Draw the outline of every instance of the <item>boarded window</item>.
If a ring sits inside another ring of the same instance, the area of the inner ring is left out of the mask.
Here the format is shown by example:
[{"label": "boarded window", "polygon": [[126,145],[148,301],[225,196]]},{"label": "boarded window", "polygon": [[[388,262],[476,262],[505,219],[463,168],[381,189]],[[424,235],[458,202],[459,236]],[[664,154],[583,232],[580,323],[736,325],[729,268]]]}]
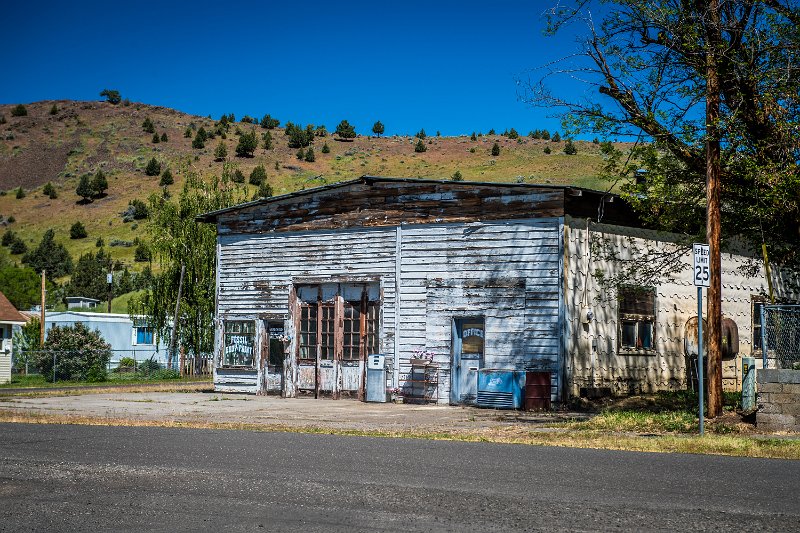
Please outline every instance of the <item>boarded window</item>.
[{"label": "boarded window", "polygon": [[655,349],[654,340],[655,312],[655,292],[653,288],[633,287],[619,287],[619,345],[622,350],[651,350]]},{"label": "boarded window", "polygon": [[255,325],[253,321],[225,321],[223,357],[223,366],[230,367],[254,367],[254,333]]},{"label": "boarded window", "polygon": [[377,284],[351,284],[302,285],[295,288],[300,301],[299,334],[297,357],[301,359],[315,359],[318,352],[321,360],[362,361],[369,354],[379,352],[379,288]]}]

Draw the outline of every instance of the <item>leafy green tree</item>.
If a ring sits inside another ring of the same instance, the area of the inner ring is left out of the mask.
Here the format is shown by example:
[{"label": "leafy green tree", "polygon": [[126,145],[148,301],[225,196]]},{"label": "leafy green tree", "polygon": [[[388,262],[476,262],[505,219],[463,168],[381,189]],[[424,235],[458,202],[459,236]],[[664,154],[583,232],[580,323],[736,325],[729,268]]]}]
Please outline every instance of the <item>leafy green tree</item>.
[{"label": "leafy green tree", "polygon": [[96,240],[95,246],[98,248],[102,248],[105,244],[103,237],[98,237],[97,242]]},{"label": "leafy green tree", "polygon": [[308,147],[308,149],[307,149],[304,157],[306,162],[315,162],[315,155],[314,151],[312,147]]},{"label": "leafy green tree", "polygon": [[235,168],[231,174],[230,176],[230,180],[234,183],[241,184],[246,182],[245,177],[243,173],[240,169],[236,168]]},{"label": "leafy green tree", "polygon": [[205,147],[205,143],[208,138],[208,134],[206,130],[201,126],[197,131],[194,138],[192,143],[192,147],[196,149],[201,149]]},{"label": "leafy green tree", "polygon": [[543,150],[544,153],[547,154],[551,154],[552,149],[548,146],[545,146]]},{"label": "leafy green tree", "polygon": [[471,141],[477,141],[477,137],[476,132],[473,131],[470,138]]},{"label": "leafy green tree", "polygon": [[174,178],[169,168],[167,168],[162,172],[159,186],[163,187],[174,184]]},{"label": "leafy green tree", "polygon": [[161,172],[161,164],[153,157],[148,163],[145,169],[145,174],[148,176],[158,176]]},{"label": "leafy green tree", "polygon": [[146,203],[138,199],[134,199],[129,201],[128,207],[125,214],[127,219],[134,220],[139,220],[146,219],[149,215],[149,210]]},{"label": "leafy green tree", "polygon": [[146,244],[142,242],[136,247],[134,254],[134,261],[139,262],[150,262],[152,259],[152,255],[150,249]]},{"label": "leafy green tree", "polygon": [[196,222],[195,216],[227,207],[246,201],[245,190],[232,184],[224,179],[205,182],[191,168],[185,171],[186,180],[179,197],[172,201],[166,200],[157,195],[152,196],[150,202],[152,215],[148,228],[151,238],[151,249],[159,267],[153,276],[150,289],[142,296],[132,298],[129,309],[132,314],[148,314],[162,338],[169,339],[171,334],[170,326],[175,306],[182,264],[185,268],[185,281],[180,302],[178,324],[178,343],[185,347],[187,353],[199,356],[212,352],[214,332],[215,258],[217,237],[215,226]]},{"label": "leafy green tree", "polygon": [[384,133],[385,129],[383,124],[379,121],[376,121],[372,128],[372,133],[380,137]]},{"label": "leafy green tree", "polygon": [[577,148],[574,144],[571,139],[567,139],[565,143],[565,145],[563,151],[566,155],[576,155],[577,153]]},{"label": "leafy green tree", "polygon": [[36,272],[47,271],[47,275],[53,278],[58,278],[70,274],[73,268],[73,263],[71,258],[65,247],[60,243],[55,243],[55,233],[53,229],[48,229],[45,233],[36,249],[28,253],[23,257],[22,262],[33,268]]},{"label": "leafy green tree", "polygon": [[259,185],[267,179],[266,171],[263,165],[257,165],[251,172],[249,178],[249,183],[253,185]]},{"label": "leafy green tree", "polygon": [[50,115],[55,115],[57,114],[59,110],[56,104],[54,103],[51,108],[49,112]]},{"label": "leafy green tree", "polygon": [[265,129],[273,129],[279,126],[280,122],[279,120],[275,119],[268,114],[265,114],[263,118],[262,118],[260,122],[260,126]]},{"label": "leafy green tree", "polygon": [[324,125],[321,125],[317,126],[314,133],[316,137],[323,137],[323,138],[328,136],[328,132],[325,126]]},{"label": "leafy green tree", "polygon": [[121,96],[119,91],[117,90],[104,89],[100,94],[101,97],[105,97],[109,103],[115,105],[119,104],[122,100]]},{"label": "leafy green tree", "polygon": [[226,159],[227,155],[227,149],[225,144],[223,140],[221,140],[215,149],[214,154],[216,161],[222,161]]},{"label": "leafy green tree", "polygon": [[354,139],[356,136],[355,128],[346,120],[342,120],[337,126],[335,133],[339,138],[346,140],[350,139]]},{"label": "leafy green tree", "polygon": [[102,170],[98,170],[94,177],[92,181],[92,187],[94,190],[94,196],[102,196],[108,188],[108,182],[106,176]]},{"label": "leafy green tree", "polygon": [[542,130],[541,135],[541,139],[546,140],[550,140],[550,134],[548,130]]},{"label": "leafy green tree", "polygon": [[496,135],[495,129],[493,128],[488,131],[487,135]]},{"label": "leafy green tree", "polygon": [[192,136],[192,130],[191,128],[187,126],[187,127],[184,131],[184,135],[183,133],[184,138],[191,138]]},{"label": "leafy green tree", "polygon": [[[7,266],[0,268],[0,290],[17,309],[24,310],[29,309],[40,302],[41,294],[41,281],[40,274],[32,269],[26,267],[22,268],[14,266]],[[55,295],[54,287],[54,283],[47,277],[46,281],[47,296]]]},{"label": "leafy green tree", "polygon": [[18,104],[18,105],[11,109],[11,116],[16,117],[28,116],[27,115],[28,113],[26,107],[22,104]]},{"label": "leafy green tree", "polygon": [[300,161],[304,160],[305,156],[305,151],[303,148],[299,148],[296,153],[296,158]]},{"label": "leafy green tree", "polygon": [[321,151],[322,153],[326,154],[330,153],[330,147],[326,144],[328,143],[324,143],[322,148]]},{"label": "leafy green tree", "polygon": [[463,177],[461,172],[458,170],[456,170],[454,174],[451,176],[451,180],[454,181],[458,182],[463,181]]},{"label": "leafy green tree", "polygon": [[427,135],[423,127],[420,131],[415,134],[415,137],[422,140],[426,139]]},{"label": "leafy green tree", "polygon": [[269,183],[264,179],[259,185],[258,189],[253,196],[253,200],[257,200],[263,198],[268,198],[273,196],[273,190]]},{"label": "leafy green tree", "polygon": [[153,133],[152,141],[150,141],[154,144],[156,144],[160,142],[160,138],[158,134],[157,133]]},{"label": "leafy green tree", "polygon": [[144,132],[152,134],[156,133],[155,132],[155,127],[150,117],[146,117],[142,124],[142,128]]},{"label": "leafy green tree", "polygon": [[[686,233],[688,243],[695,239],[710,243],[711,286],[708,291],[709,417],[722,413],[722,371],[721,244],[734,239],[745,243],[756,258],[766,247],[770,263],[794,270],[800,269],[800,256],[796,253],[800,220],[800,200],[797,196],[800,154],[796,131],[800,109],[800,31],[800,5],[788,0],[758,1],[742,0],[698,2],[662,1],[655,8],[651,2],[614,0],[606,3],[603,17],[592,22],[591,31],[583,37],[585,61],[580,62],[583,77],[600,93],[590,106],[549,91],[553,77],[532,89],[531,104],[563,109],[571,133],[589,132],[604,136],[629,135],[651,142],[637,144],[629,153],[614,153],[609,159],[606,175],[623,185],[623,193],[641,217],[655,228]],[[553,34],[594,7],[583,1],[571,12],[553,10],[550,29]],[[666,268],[647,268],[660,276],[676,273]],[[697,223],[697,212],[706,212],[706,228]],[[647,170],[647,181],[636,181],[639,169]],[[627,284],[647,281],[628,277]]]},{"label": "leafy green tree", "polygon": [[263,144],[262,146],[264,150],[271,150],[273,147],[273,138],[270,132],[268,131],[267,131],[262,134],[262,138]]},{"label": "leafy green tree", "polygon": [[43,188],[43,193],[51,199],[56,199],[58,196],[57,191],[55,187],[52,183],[53,182],[48,182]]},{"label": "leafy green tree", "polygon": [[168,142],[168,137],[165,131],[161,136],[160,139],[161,142]]},{"label": "leafy green tree", "polygon": [[9,245],[9,250],[10,254],[15,255],[25,254],[28,250],[27,245],[20,237]]},{"label": "leafy green tree", "polygon": [[519,138],[519,134],[513,127],[508,131],[507,136],[508,138],[514,140]]},{"label": "leafy green tree", "polygon": [[10,246],[15,240],[19,238],[17,234],[12,230],[6,230],[0,240],[0,244],[5,247]]},{"label": "leafy green tree", "polygon": [[70,239],[81,239],[87,237],[87,232],[84,226],[80,221],[76,221],[70,228]]},{"label": "leafy green tree", "polygon": [[[38,352],[34,356],[34,362],[46,380],[52,380],[55,374],[55,381],[64,380],[104,381],[106,377],[106,368],[112,355],[111,346],[104,341],[98,330],[89,330],[83,323],[79,322],[72,326],[61,326],[55,325],[50,328],[42,351]],[[53,366],[54,353],[56,362],[54,370]]]},{"label": "leafy green tree", "polygon": [[500,148],[499,144],[495,142],[492,147],[491,150],[491,154],[494,158],[500,155]]},{"label": "leafy green tree", "polygon": [[16,189],[16,191],[15,195],[16,199],[22,199],[26,197],[26,194],[24,189],[21,186]]},{"label": "leafy green tree", "polygon": [[249,132],[242,134],[237,145],[235,150],[238,157],[253,157],[255,151],[258,145],[256,135],[254,129]]},{"label": "leafy green tree", "polygon": [[427,148],[425,144],[421,138],[420,138],[415,145],[414,150],[415,152],[420,153],[427,151]]},{"label": "leafy green tree", "polygon": [[111,258],[109,254],[100,249],[96,254],[89,252],[80,256],[76,264],[70,280],[66,288],[67,295],[83,296],[100,300],[105,300],[108,295],[107,273],[111,270],[112,264]]},{"label": "leafy green tree", "polygon": [[288,146],[291,148],[300,148],[308,146],[313,140],[313,131],[310,139],[306,131],[299,128],[292,128],[290,132],[289,137]]},{"label": "leafy green tree", "polygon": [[95,196],[96,192],[93,186],[91,178],[89,174],[85,174],[80,177],[79,183],[76,189],[76,194],[82,198],[84,202],[89,202]]},{"label": "leafy green tree", "polygon": [[560,132],[554,132],[550,140],[553,142],[559,142],[561,141],[561,137],[559,133]]}]

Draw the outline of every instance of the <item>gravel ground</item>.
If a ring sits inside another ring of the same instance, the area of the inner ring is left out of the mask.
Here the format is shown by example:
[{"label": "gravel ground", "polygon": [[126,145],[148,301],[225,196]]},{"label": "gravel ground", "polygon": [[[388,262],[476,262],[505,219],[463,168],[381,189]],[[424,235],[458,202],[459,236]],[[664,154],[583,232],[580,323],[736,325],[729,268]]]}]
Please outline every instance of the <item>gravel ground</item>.
[{"label": "gravel ground", "polygon": [[274,396],[256,396],[207,392],[185,393],[156,392],[112,393],[34,397],[9,396],[0,398],[0,409],[8,411],[43,414],[155,421],[183,421],[188,422],[260,424],[268,426],[312,427],[372,431],[448,431],[479,430],[516,426],[536,427],[548,423],[575,418],[586,418],[584,413],[544,413],[505,411],[440,405],[422,405],[365,403],[353,400],[334,400],[303,398],[285,399]]}]

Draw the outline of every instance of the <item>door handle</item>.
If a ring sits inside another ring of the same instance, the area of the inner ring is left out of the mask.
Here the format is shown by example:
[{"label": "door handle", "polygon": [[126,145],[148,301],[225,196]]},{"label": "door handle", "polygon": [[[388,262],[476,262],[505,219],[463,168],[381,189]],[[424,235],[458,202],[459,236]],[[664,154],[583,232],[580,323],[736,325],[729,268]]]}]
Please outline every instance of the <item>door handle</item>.
[{"label": "door handle", "polygon": [[478,367],[469,367],[469,371],[477,371],[478,369]]}]

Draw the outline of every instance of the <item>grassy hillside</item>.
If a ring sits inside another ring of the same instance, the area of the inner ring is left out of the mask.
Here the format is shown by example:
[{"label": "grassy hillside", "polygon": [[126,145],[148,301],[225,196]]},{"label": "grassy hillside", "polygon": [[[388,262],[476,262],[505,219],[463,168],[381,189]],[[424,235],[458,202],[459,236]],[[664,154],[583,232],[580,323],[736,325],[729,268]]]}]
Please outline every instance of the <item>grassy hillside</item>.
[{"label": "grassy hillside", "polygon": [[[145,176],[144,167],[153,156],[176,176],[170,191],[179,192],[183,179],[179,167],[189,165],[203,176],[219,175],[223,166],[212,155],[221,137],[207,141],[204,149],[192,149],[191,138],[183,137],[186,127],[212,129],[217,121],[147,104],[112,105],[105,102],[48,101],[26,104],[28,116],[12,117],[12,105],[0,105],[0,114],[7,122],[0,125],[0,191],[0,214],[4,225],[20,234],[31,248],[47,228],[52,228],[74,257],[94,248],[100,236],[113,257],[132,265],[134,246],[109,246],[113,243],[132,243],[137,237],[146,238],[143,223],[123,222],[121,215],[131,199],[147,200],[148,196],[160,191],[159,178]],[[245,132],[254,127],[260,142],[264,128],[239,122],[232,125],[225,142],[230,160],[247,176],[259,163],[265,167],[275,195],[366,175],[449,179],[458,169],[466,180],[577,185],[592,188],[606,188],[597,176],[603,162],[598,145],[576,141],[577,155],[564,155],[564,143],[524,138],[512,140],[502,136],[483,136],[472,142],[469,136],[427,138],[427,152],[414,153],[415,138],[396,136],[379,138],[360,136],[351,142],[339,141],[330,136],[314,140],[315,162],[298,161],[295,149],[289,148],[282,128],[273,129],[274,148],[268,151],[259,147],[252,158],[235,158],[236,130]],[[107,173],[109,185],[107,196],[83,205],[75,192],[80,176],[100,169]],[[159,136],[165,132],[169,141],[152,144],[152,134],[144,132],[142,124],[147,117],[152,121]],[[69,240],[69,227],[80,220],[88,231],[87,239]],[[55,185],[59,197],[53,200],[42,194],[42,186],[49,181]],[[496,141],[501,147],[500,156],[491,157],[491,148]],[[22,186],[27,196],[16,199],[15,189]],[[331,149],[329,154],[321,153],[324,142]],[[543,153],[547,146],[553,153]]]}]

